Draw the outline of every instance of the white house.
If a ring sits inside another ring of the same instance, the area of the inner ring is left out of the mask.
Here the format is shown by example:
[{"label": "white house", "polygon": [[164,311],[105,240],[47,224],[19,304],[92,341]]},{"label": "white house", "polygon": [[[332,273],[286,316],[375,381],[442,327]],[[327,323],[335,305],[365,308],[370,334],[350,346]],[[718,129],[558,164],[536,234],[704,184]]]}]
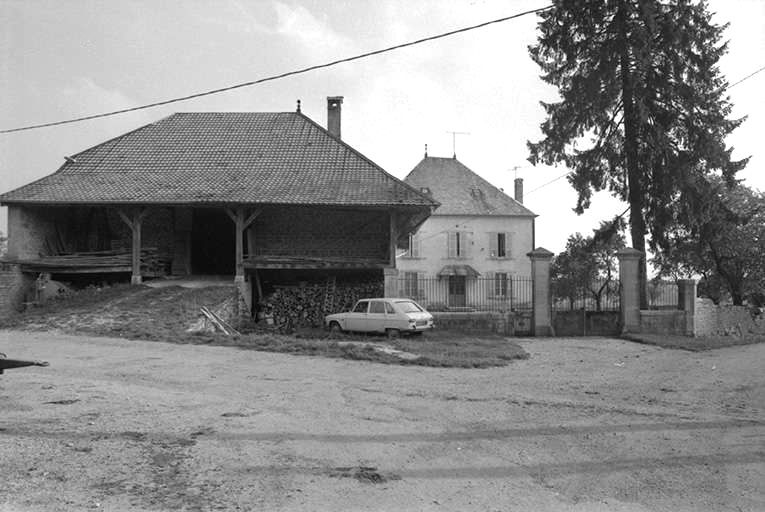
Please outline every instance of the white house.
[{"label": "white house", "polygon": [[426,157],[403,180],[408,184],[442,204],[409,239],[409,244],[399,250],[397,261],[400,294],[418,299],[434,309],[443,306],[451,309],[464,307],[478,309],[515,309],[530,301],[530,283],[531,265],[527,253],[534,248],[534,224],[536,215],[523,205],[523,179],[515,179],[515,199],[509,196],[471,170],[455,158]]}]

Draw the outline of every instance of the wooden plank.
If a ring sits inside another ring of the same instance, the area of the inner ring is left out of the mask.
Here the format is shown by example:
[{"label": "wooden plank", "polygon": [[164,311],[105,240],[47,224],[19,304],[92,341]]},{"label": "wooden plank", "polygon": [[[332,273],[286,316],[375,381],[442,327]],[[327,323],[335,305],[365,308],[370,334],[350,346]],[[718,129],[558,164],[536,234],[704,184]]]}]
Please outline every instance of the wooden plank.
[{"label": "wooden plank", "polygon": [[398,235],[397,219],[397,215],[395,210],[391,210],[389,215],[390,228],[389,251],[389,261],[390,267],[395,268],[396,266],[396,251]]}]

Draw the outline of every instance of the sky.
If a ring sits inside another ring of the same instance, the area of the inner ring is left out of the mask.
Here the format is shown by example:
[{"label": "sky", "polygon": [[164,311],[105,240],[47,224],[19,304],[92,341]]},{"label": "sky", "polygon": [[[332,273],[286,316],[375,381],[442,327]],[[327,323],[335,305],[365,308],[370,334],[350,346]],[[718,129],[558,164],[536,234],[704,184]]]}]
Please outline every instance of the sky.
[{"label": "sky", "polygon": [[[88,1],[0,0],[0,130],[131,107],[253,80],[397,44],[547,5],[545,0],[282,0]],[[535,14],[485,28],[358,61],[187,102],[80,123],[0,135],[0,192],[6,192],[56,171],[64,158],[175,112],[208,111],[294,111],[297,99],[302,100],[302,112],[326,126],[326,96],[343,96],[342,139],[393,175],[402,179],[422,158],[427,143],[429,156],[453,156],[452,131],[468,133],[456,137],[456,157],[481,176],[512,195],[514,177],[524,178],[525,205],[536,213],[536,245],[559,253],[573,232],[588,234],[600,222],[622,212],[626,206],[604,192],[595,195],[590,209],[581,217],[572,212],[577,197],[565,178],[565,167],[529,166],[526,142],[541,139],[539,127],[545,116],[539,101],[555,101],[556,89],[544,83],[526,48],[537,40]],[[721,70],[731,84],[765,65],[765,0],[712,0],[709,5],[716,23],[728,23],[729,52],[720,62]],[[734,117],[749,116],[746,122],[728,138],[735,158],[752,156],[748,167],[738,175],[746,185],[765,192],[765,99],[764,71],[729,90]],[[7,234],[7,208],[0,208],[0,230]]]}]

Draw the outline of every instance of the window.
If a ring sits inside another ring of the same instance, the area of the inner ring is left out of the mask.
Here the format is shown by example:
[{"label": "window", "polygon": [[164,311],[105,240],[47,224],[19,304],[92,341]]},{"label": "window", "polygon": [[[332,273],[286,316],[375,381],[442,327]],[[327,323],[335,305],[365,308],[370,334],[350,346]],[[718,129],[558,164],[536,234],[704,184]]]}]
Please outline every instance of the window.
[{"label": "window", "polygon": [[466,258],[468,250],[468,232],[454,231],[447,234],[447,256],[450,258]]},{"label": "window", "polygon": [[416,297],[418,293],[418,276],[416,272],[404,272],[404,295],[408,297]]},{"label": "window", "polygon": [[406,252],[403,257],[408,258],[420,258],[420,242],[419,237],[415,234],[410,234],[407,240],[408,244]]},{"label": "window", "polygon": [[385,310],[384,302],[380,301],[372,301],[370,304],[369,313],[376,314],[384,314]]},{"label": "window", "polygon": [[508,274],[503,272],[499,272],[495,274],[494,283],[494,295],[497,297],[508,297]]},{"label": "window", "polygon": [[489,258],[510,258],[511,254],[510,247],[512,233],[502,232],[491,232],[489,235]]},{"label": "window", "polygon": [[390,315],[394,315],[395,314],[395,310],[391,304],[386,302],[385,303],[385,310],[386,314]]},{"label": "window", "polygon": [[366,313],[369,302],[367,301],[359,301],[354,308],[353,312],[358,313]]}]

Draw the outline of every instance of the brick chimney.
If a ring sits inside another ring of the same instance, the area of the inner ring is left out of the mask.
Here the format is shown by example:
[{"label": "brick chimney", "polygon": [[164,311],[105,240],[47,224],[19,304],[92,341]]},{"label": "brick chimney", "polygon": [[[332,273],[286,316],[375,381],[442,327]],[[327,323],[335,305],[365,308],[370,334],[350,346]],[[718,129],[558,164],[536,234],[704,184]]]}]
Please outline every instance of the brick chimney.
[{"label": "brick chimney", "polygon": [[523,178],[516,178],[514,181],[514,196],[515,200],[522,204],[523,204]]},{"label": "brick chimney", "polygon": [[333,96],[331,97],[327,97],[327,129],[331,134],[339,139],[341,138],[341,108],[343,101],[343,96]]}]

